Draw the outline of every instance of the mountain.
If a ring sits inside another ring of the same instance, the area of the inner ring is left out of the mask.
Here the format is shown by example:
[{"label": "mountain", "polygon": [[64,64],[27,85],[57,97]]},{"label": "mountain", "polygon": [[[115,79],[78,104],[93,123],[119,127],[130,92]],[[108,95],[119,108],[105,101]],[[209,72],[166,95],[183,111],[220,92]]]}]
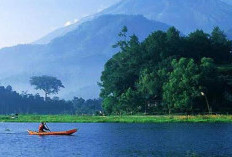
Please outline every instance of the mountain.
[{"label": "mountain", "polygon": [[33,42],[32,44],[47,44],[52,40],[58,37],[60,37],[78,28],[78,25],[79,27],[82,23],[93,20],[96,17],[94,16],[89,16],[84,18],[83,18],[79,21],[78,22],[68,26],[60,28],[54,31],[39,39]]},{"label": "mountain", "polygon": [[119,3],[103,11],[101,14],[114,14],[137,15],[142,15],[149,19],[158,21],[174,26],[184,33],[187,34],[197,29],[202,29],[207,32],[209,32],[214,28],[212,27],[218,26],[223,29],[226,30],[230,29],[232,25],[232,6],[225,3],[220,0],[124,0]]},{"label": "mountain", "polygon": [[231,41],[232,39],[232,28],[230,29],[226,32],[227,36]]},{"label": "mountain", "polygon": [[230,5],[232,5],[232,0],[220,0]]},{"label": "mountain", "polygon": [[74,96],[81,96],[85,98],[94,98],[98,97],[99,89],[97,85],[105,63],[117,50],[110,46],[120,39],[116,36],[123,26],[126,25],[129,31],[128,34],[130,35],[134,33],[142,40],[151,32],[157,30],[167,30],[169,26],[174,26],[179,29],[182,33],[188,34],[196,29],[202,29],[207,32],[210,32],[214,26],[218,26],[226,31],[228,37],[232,38],[231,32],[232,22],[232,7],[229,0],[122,0],[121,2],[92,16],[85,18],[79,22],[52,32],[46,36],[29,45],[20,45],[1,49],[0,52],[0,81],[2,85],[12,85],[18,91],[22,91],[35,92],[29,84],[29,77],[36,75],[50,75],[55,76],[62,80],[66,88],[61,91],[60,96],[67,98],[71,98]]},{"label": "mountain", "polygon": [[232,0],[123,0],[118,3],[106,9],[101,12],[91,16],[85,18],[74,24],[67,27],[64,27],[57,30],[34,42],[34,44],[46,44],[55,38],[60,37],[71,31],[75,30],[78,27],[84,22],[93,20],[100,16],[108,14],[138,15],[142,15],[147,18],[151,20],[159,21],[178,28],[181,32],[187,34],[197,29],[202,29],[209,33],[214,28],[212,27],[218,26],[226,31],[231,28],[232,24]]},{"label": "mountain", "polygon": [[140,15],[103,15],[91,21],[88,21],[81,24],[74,30],[54,39],[48,44],[39,45],[34,44],[28,45],[20,45],[13,47],[5,48],[0,50],[0,66],[2,67],[0,70],[0,81],[2,85],[12,85],[16,90],[21,91],[35,92],[29,84],[29,80],[31,76],[40,75],[51,75],[61,79],[66,88],[60,92],[60,97],[71,98],[74,96],[81,96],[85,98],[94,98],[98,97],[99,92],[98,82],[105,63],[117,50],[112,48],[112,45],[116,43],[119,39],[117,35],[125,24],[129,30],[128,35],[136,34],[142,41],[150,32],[157,30],[167,30],[169,26],[162,23],[149,20]]}]

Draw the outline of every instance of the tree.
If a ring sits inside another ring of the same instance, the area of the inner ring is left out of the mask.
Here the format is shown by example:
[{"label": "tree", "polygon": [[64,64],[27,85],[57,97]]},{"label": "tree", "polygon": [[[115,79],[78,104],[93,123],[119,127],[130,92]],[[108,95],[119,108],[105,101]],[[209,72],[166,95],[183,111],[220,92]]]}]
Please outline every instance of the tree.
[{"label": "tree", "polygon": [[117,99],[113,96],[108,96],[104,98],[103,101],[102,107],[103,107],[105,114],[109,115],[113,113],[117,113],[120,111],[117,109],[118,105],[117,106],[118,102]]},{"label": "tree", "polygon": [[166,35],[167,37],[167,46],[168,44],[167,49],[168,55],[172,56],[175,55],[181,55],[183,52],[183,46],[182,44],[183,40],[181,39],[184,39],[180,36],[180,32],[174,27],[170,27],[167,31]]},{"label": "tree", "polygon": [[179,61],[175,59],[172,61],[173,71],[170,73],[168,82],[165,83],[163,87],[163,99],[167,104],[167,108],[168,106],[169,113],[171,113],[171,110],[175,110],[183,112],[184,111],[192,111],[193,105],[193,100],[200,95],[200,85],[199,87],[200,74],[198,66],[195,64],[193,59],[191,59],[181,58]]},{"label": "tree", "polygon": [[[138,39],[135,35],[131,35],[129,41],[123,41],[124,45],[120,46],[120,44],[117,44],[120,48],[120,52],[115,55],[106,63],[104,71],[102,73],[100,86],[102,87],[100,96],[106,100],[104,101],[103,102],[103,107],[105,111],[110,115],[113,111],[114,113],[118,113],[120,112],[120,108],[119,104],[114,103],[120,98],[120,96],[130,88],[134,90],[136,86],[135,84],[139,77],[140,69],[137,68],[138,66],[141,62],[142,61],[140,55],[141,50],[140,43]],[[125,33],[127,29],[123,28],[123,32]],[[121,34],[120,36],[124,37],[123,33],[119,33]],[[117,42],[120,43],[121,41]]]},{"label": "tree", "polygon": [[226,39],[226,35],[224,33],[219,27],[215,27],[212,32],[211,35],[211,39],[213,44],[225,44],[223,45],[227,44],[228,40]]},{"label": "tree", "polygon": [[127,91],[120,96],[119,101],[120,113],[124,111],[126,114],[130,113],[134,113],[138,111],[138,110],[139,105],[141,105],[141,100],[137,93],[130,88]]},{"label": "tree", "polygon": [[166,58],[168,53],[167,48],[167,36],[165,32],[160,31],[156,31],[147,37],[142,43],[142,47],[144,52],[143,51],[142,55],[143,53],[142,58],[144,62],[145,63],[146,63],[148,67],[150,67],[154,68],[157,64],[157,63],[161,61]]},{"label": "tree", "polygon": [[47,100],[47,96],[50,94],[57,94],[59,92],[60,88],[64,88],[64,87],[61,81],[59,80],[55,77],[43,75],[44,76],[35,76],[31,77],[30,82],[32,86],[35,86],[35,89],[38,90],[43,90],[45,93],[45,100]]},{"label": "tree", "polygon": [[8,85],[6,88],[6,90],[10,91],[11,93],[12,89],[12,86]]},{"label": "tree", "polygon": [[158,107],[162,104],[161,99],[162,101],[162,92],[163,92],[162,88],[164,83],[167,82],[168,78],[168,73],[172,71],[171,62],[173,58],[168,58],[157,64],[157,67],[154,69],[146,69],[141,72],[140,77],[137,84],[137,89],[144,101],[145,105],[143,105],[145,108],[149,106],[150,110],[156,110],[157,112]]},{"label": "tree", "polygon": [[184,47],[184,53],[185,51],[184,57],[189,58],[193,58],[195,61],[200,62],[201,58],[204,57],[212,57],[210,58],[217,57],[212,54],[212,49],[210,41],[210,35],[206,33],[202,30],[196,30],[196,31],[189,34],[186,38],[185,44],[187,44]]},{"label": "tree", "polygon": [[[103,105],[104,111],[108,114],[126,112],[140,112],[148,109],[150,113],[166,111],[187,112],[191,111],[198,112],[204,111],[205,107],[200,92],[206,93],[210,104],[213,108],[219,110],[225,101],[224,95],[232,102],[232,67],[228,66],[228,74],[221,76],[218,72],[218,66],[225,67],[222,64],[231,62],[231,50],[232,46],[231,41],[227,40],[220,29],[217,26],[210,35],[200,30],[198,30],[186,36],[182,36],[178,30],[173,27],[169,28],[167,32],[159,31],[154,32],[147,37],[144,41],[140,42],[138,38],[134,35],[127,38],[127,28],[124,26],[119,34],[120,40],[113,46],[118,48],[119,52],[112,57],[105,65],[104,70],[101,76],[101,82],[98,84],[102,87],[100,96],[103,98]],[[137,97],[141,100],[139,105]]]},{"label": "tree", "polygon": [[232,49],[232,42],[228,40],[227,40],[226,36],[222,30],[221,31],[219,27],[215,27],[212,32],[210,37],[212,45],[212,52],[211,52],[213,56],[215,56],[214,60],[216,61],[214,62],[226,63],[230,63],[231,59],[231,53],[230,53]]},{"label": "tree", "polygon": [[[201,71],[201,81],[202,91],[207,97],[209,101],[211,107],[214,109],[218,107],[218,108],[224,104],[223,100],[225,89],[224,90],[225,85],[223,85],[224,83],[224,81],[219,74],[213,59],[204,57],[204,58],[201,59],[200,69]],[[204,109],[206,109],[205,106]],[[202,106],[204,106],[203,104]],[[204,103],[205,105],[205,102]]]},{"label": "tree", "polygon": [[128,30],[126,26],[123,26],[122,30],[120,31],[122,32],[119,32],[118,36],[123,39],[119,41],[114,45],[111,47],[115,48],[120,47],[121,50],[124,50],[127,46],[128,45],[127,40],[127,34]]}]

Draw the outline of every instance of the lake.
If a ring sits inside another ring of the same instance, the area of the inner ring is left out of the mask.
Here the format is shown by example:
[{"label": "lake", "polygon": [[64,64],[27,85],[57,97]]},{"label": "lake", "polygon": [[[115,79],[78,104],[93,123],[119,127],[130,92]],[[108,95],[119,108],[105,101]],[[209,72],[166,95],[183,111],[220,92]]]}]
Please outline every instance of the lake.
[{"label": "lake", "polygon": [[232,156],[232,124],[224,123],[175,123],[153,124],[131,124],[109,123],[53,123],[47,124],[52,131],[58,131],[67,130],[75,128],[79,128],[79,131],[72,136],[42,136],[28,135],[26,129],[37,130],[39,123],[0,123],[0,155],[6,157],[18,156],[33,157],[37,156],[56,157],[72,157],[83,156],[96,157],[143,156],[195,156]]}]

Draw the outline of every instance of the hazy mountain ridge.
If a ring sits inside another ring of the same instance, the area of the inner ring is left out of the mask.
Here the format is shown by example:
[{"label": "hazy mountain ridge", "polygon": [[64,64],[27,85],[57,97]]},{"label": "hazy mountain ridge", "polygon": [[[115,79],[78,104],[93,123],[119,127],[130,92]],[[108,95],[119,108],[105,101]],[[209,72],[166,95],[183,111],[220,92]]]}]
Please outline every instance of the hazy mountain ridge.
[{"label": "hazy mountain ridge", "polygon": [[187,34],[197,29],[202,29],[207,32],[209,32],[214,28],[212,27],[218,26],[223,29],[226,30],[230,29],[232,25],[232,6],[225,3],[220,0],[124,0],[119,3],[103,11],[102,14],[119,14],[136,15],[140,14],[144,16],[149,19],[159,21],[176,27],[182,32]]},{"label": "hazy mountain ridge", "polygon": [[210,32],[213,27],[217,25],[224,29],[228,36],[232,39],[231,29],[232,25],[232,6],[226,3],[221,0],[122,0],[121,2],[92,16],[85,18],[77,23],[57,30],[40,39],[32,44],[26,45],[21,45],[0,49],[0,66],[5,68],[0,69],[0,81],[2,85],[6,85],[10,84],[18,91],[23,91],[33,92],[32,88],[29,84],[29,78],[34,75],[42,75],[46,74],[55,76],[62,80],[66,88],[62,90],[60,96],[70,98],[73,96],[81,96],[85,98],[91,98],[98,97],[99,89],[97,82],[99,79],[105,63],[117,50],[110,47],[119,39],[117,34],[125,24],[129,29],[128,35],[135,33],[141,41],[151,32],[157,30],[166,30],[171,25],[177,27],[181,32],[188,33],[198,28]]},{"label": "hazy mountain ridge", "polygon": [[[55,53],[70,52],[89,52],[79,55],[87,56],[96,55],[96,50],[100,49],[100,53],[108,56],[112,56],[112,50],[113,50],[111,46],[107,48],[103,47],[103,45],[113,45],[119,39],[117,35],[125,24],[128,28],[128,35],[136,34],[141,41],[151,32],[155,30],[167,30],[169,26],[165,24],[159,22],[151,21],[147,19],[140,15],[135,16],[121,15],[104,15],[94,20],[84,23],[77,29],[51,41],[48,45],[54,49]],[[62,48],[56,49],[56,45],[59,45],[62,44]],[[79,40],[78,44],[75,40]]]},{"label": "hazy mountain ridge", "polygon": [[33,91],[29,84],[29,78],[34,75],[43,75],[43,74],[55,76],[62,80],[66,88],[62,90],[60,95],[67,98],[71,98],[74,96],[81,96],[85,98],[98,98],[99,88],[96,83],[98,82],[105,63],[117,50],[111,47],[120,39],[116,36],[123,26],[127,25],[129,30],[128,35],[136,33],[142,41],[150,32],[157,30],[167,30],[169,26],[162,23],[148,20],[142,16],[116,15],[105,15],[90,21],[86,22],[77,27],[76,29],[64,35],[53,40],[49,44],[43,45],[19,45],[14,47],[6,48],[0,50],[0,62],[2,58],[0,65],[5,67],[5,70],[0,70],[1,78],[0,77],[1,83],[5,85],[10,84],[18,90],[31,92]]},{"label": "hazy mountain ridge", "polygon": [[227,36],[231,41],[232,39],[232,28],[230,29],[226,32]]},{"label": "hazy mountain ridge", "polygon": [[67,33],[74,30],[84,22],[93,20],[100,16],[107,14],[113,14],[136,15],[142,15],[151,20],[159,21],[176,27],[182,32],[186,34],[193,31],[197,29],[202,29],[207,32],[211,32],[214,26],[219,26],[227,32],[227,30],[231,29],[232,23],[232,4],[232,0],[122,0],[122,1],[94,15],[84,18],[77,23],[74,24],[67,27],[61,28],[57,30],[34,42],[34,44],[46,44],[57,37],[61,37]]},{"label": "hazy mountain ridge", "polygon": [[230,5],[232,5],[232,0],[220,0]]},{"label": "hazy mountain ridge", "polygon": [[54,31],[53,31],[45,36],[33,42],[32,44],[47,44],[52,40],[58,37],[60,37],[78,28],[78,26],[79,26],[83,23],[89,21],[90,21],[95,18],[93,17],[95,16],[89,16],[84,18],[83,18],[79,21],[76,23],[72,24],[68,26],[62,27]]}]

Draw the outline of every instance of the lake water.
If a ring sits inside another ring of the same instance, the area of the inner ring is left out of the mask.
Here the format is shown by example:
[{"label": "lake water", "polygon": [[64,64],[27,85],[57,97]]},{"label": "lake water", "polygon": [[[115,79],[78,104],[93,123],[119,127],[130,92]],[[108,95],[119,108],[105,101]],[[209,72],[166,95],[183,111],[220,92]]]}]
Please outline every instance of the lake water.
[{"label": "lake water", "polygon": [[207,124],[200,123],[196,124],[179,123],[153,124],[134,124],[104,123],[106,124],[98,123],[54,123],[48,124],[50,129],[56,131],[67,130],[75,128],[79,128],[79,131],[72,136],[40,136],[28,135],[26,129],[37,130],[39,123],[0,123],[0,156],[7,157],[21,156],[30,157],[42,156],[49,157],[75,157],[79,156],[100,157],[143,156],[171,156],[169,157],[178,156],[232,156],[232,124],[223,123]]}]

